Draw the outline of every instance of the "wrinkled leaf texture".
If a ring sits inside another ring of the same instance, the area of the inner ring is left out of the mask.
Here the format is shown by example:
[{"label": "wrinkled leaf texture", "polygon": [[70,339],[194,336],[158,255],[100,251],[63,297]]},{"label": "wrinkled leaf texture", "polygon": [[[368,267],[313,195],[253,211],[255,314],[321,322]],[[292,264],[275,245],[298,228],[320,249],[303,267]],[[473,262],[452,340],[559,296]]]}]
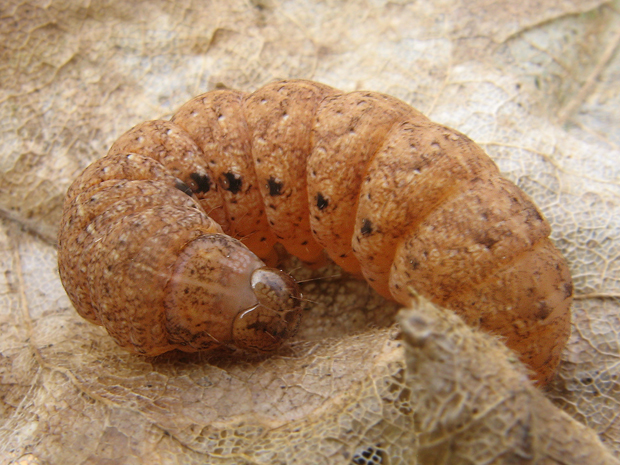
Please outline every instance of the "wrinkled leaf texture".
[{"label": "wrinkled leaf texture", "polygon": [[[620,3],[590,0],[360,1],[169,1],[7,0],[0,7],[0,335],[0,463],[415,463],[417,453],[434,440],[425,433],[454,419],[440,416],[437,424],[415,415],[417,397],[434,385],[413,385],[405,373],[405,344],[394,326],[396,307],[373,295],[366,284],[340,276],[337,269],[322,270],[327,279],[304,283],[308,306],[300,334],[279,356],[238,360],[227,354],[169,355],[147,360],[119,350],[102,329],[81,320],[73,310],[58,279],[54,241],[64,192],[77,173],[104,152],[119,135],[140,121],[166,117],[193,96],[221,85],[250,91],[278,78],[310,78],[344,90],[366,89],[389,93],[411,104],[436,121],[457,128],[481,144],[505,174],[533,197],[553,226],[553,239],[569,260],[575,283],[574,327],[558,376],[545,394],[559,409],[593,429],[612,453],[620,452],[620,133],[620,35]],[[503,463],[490,440],[480,442],[480,463]],[[492,436],[470,418],[461,430]],[[525,451],[515,463],[559,463],[528,457]],[[295,270],[300,277],[316,276],[316,271]],[[514,409],[506,398],[494,409]],[[449,443],[451,431],[446,425],[441,437]],[[585,463],[576,456],[562,463]]]}]

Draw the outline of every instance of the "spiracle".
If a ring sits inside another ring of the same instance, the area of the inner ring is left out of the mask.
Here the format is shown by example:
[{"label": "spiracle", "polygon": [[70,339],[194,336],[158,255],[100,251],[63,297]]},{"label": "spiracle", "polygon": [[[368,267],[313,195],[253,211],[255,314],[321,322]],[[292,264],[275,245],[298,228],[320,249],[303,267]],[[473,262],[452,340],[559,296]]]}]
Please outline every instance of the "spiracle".
[{"label": "spiracle", "polygon": [[436,123],[396,98],[373,92],[342,92],[314,81],[278,81],[249,94],[232,90],[216,90],[200,95],[182,106],[169,121],[149,121],[136,126],[118,139],[105,157],[93,163],[76,179],[67,192],[59,236],[59,269],[62,282],[76,310],[87,320],[102,325],[121,346],[141,354],[156,355],[172,349],[198,351],[226,345],[252,351],[274,351],[295,332],[301,319],[300,290],[292,278],[274,267],[276,242],[306,263],[321,263],[325,253],[347,272],[364,278],[380,294],[407,306],[419,294],[460,314],[468,323],[500,336],[534,372],[533,378],[545,384],[552,376],[570,332],[571,276],[565,260],[549,239],[550,226],[528,196],[501,175],[497,167],[478,145],[459,132]]}]

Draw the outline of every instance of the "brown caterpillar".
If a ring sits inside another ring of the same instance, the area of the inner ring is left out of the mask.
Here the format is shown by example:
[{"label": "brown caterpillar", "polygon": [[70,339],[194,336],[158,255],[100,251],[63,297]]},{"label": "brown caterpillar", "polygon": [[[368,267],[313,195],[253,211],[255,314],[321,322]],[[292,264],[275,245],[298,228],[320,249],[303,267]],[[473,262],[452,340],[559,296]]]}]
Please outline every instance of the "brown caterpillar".
[{"label": "brown caterpillar", "polygon": [[407,305],[413,290],[462,315],[469,323],[502,336],[543,383],[551,378],[570,331],[571,277],[564,258],[549,240],[550,227],[533,203],[519,188],[501,176],[496,166],[478,145],[457,131],[432,122],[402,101],[375,92],[343,92],[311,81],[286,81],[270,84],[251,94],[230,90],[217,90],[198,96],[180,108],[170,121],[148,121],[130,130],[114,143],[107,156],[91,164],[68,189],[59,236],[59,268],[62,281],[77,311],[91,322],[103,325],[120,345],[137,353],[155,355],[173,349],[193,351],[228,345],[256,351],[273,351],[296,330],[300,317],[299,292],[292,277],[264,265],[259,258],[272,261],[276,241],[305,262],[317,263],[325,252],[347,272],[362,276],[382,295]]}]

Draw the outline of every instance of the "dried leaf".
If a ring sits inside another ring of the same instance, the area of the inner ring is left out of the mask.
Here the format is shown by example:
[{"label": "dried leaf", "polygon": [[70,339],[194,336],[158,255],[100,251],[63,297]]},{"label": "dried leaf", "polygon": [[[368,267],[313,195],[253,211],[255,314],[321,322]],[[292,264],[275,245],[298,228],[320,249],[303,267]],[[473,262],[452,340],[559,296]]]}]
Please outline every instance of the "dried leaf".
[{"label": "dried leaf", "polygon": [[[78,171],[103,154],[117,137],[137,122],[166,116],[195,95],[221,85],[251,91],[276,78],[310,78],[344,90],[363,88],[398,96],[435,120],[460,130],[483,145],[507,175],[534,198],[554,227],[553,239],[570,261],[578,298],[573,307],[574,329],[557,378],[546,395],[560,408],[595,431],[614,454],[620,453],[620,325],[619,308],[620,152],[617,32],[620,28],[619,2],[553,0],[524,2],[390,2],[216,1],[208,3],[158,0],[153,2],[10,1],[0,5],[0,112],[2,116],[0,160],[0,288],[0,457],[11,463],[414,463],[420,451],[428,462],[437,458],[415,420],[421,387],[405,376],[404,346],[391,326],[395,311],[368,290],[367,284],[342,277],[305,283],[304,293],[310,300],[299,339],[277,357],[237,360],[225,354],[173,355],[148,360],[120,351],[103,331],[78,318],[58,280],[54,243],[63,194]],[[543,421],[555,423],[556,440],[566,439],[576,458],[591,451],[594,440],[525,385],[506,385],[540,411],[526,437],[534,438]],[[494,436],[471,427],[450,436],[457,443],[483,444],[480,457],[490,453]],[[520,455],[513,463],[553,463],[549,457]],[[310,270],[299,270],[300,276],[314,276]]]}]

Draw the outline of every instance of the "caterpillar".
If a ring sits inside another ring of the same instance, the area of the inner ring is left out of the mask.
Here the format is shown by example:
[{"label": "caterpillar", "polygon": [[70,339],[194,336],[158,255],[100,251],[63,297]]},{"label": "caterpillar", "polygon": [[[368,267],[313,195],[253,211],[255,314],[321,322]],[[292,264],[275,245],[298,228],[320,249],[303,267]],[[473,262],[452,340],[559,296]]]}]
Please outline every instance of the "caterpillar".
[{"label": "caterpillar", "polygon": [[252,93],[224,89],[207,92],[184,104],[169,121],[149,121],[132,128],[114,143],[106,156],[89,165],[67,190],[58,239],[58,271],[69,298],[81,316],[106,328],[119,345],[138,354],[157,355],[170,350],[196,351],[225,346],[260,352],[274,351],[297,330],[301,316],[300,291],[293,278],[273,267],[276,242],[306,263],[320,263],[325,253],[348,273],[362,277],[380,294],[407,306],[418,293],[442,306],[454,310],[470,324],[500,336],[533,371],[532,378],[543,384],[551,380],[570,331],[570,308],[573,290],[568,264],[549,238],[551,227],[527,195],[501,175],[497,167],[478,145],[459,132],[434,122],[395,97],[368,91],[344,93],[315,81],[293,80],[272,83]]}]

